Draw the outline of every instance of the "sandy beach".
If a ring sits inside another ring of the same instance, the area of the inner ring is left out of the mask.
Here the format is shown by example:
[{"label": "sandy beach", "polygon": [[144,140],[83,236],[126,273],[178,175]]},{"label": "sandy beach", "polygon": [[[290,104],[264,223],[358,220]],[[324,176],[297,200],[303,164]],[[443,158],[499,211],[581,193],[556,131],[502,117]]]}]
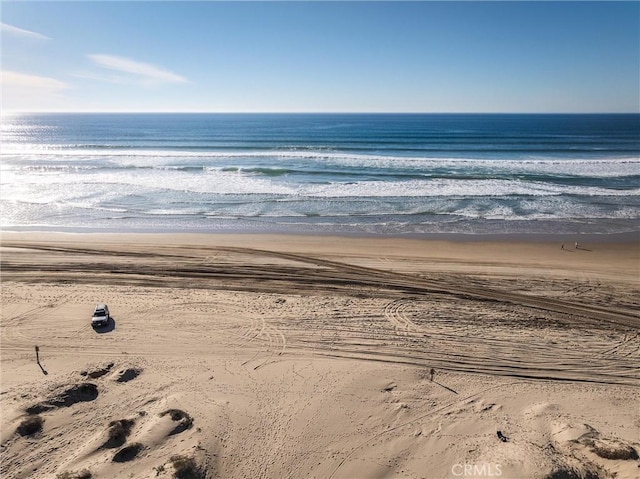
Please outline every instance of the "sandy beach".
[{"label": "sandy beach", "polygon": [[[3,232],[2,237],[1,380],[0,384],[2,478],[165,478],[176,477],[269,478],[435,478],[476,477],[531,478],[635,478],[640,474],[640,381],[639,248],[637,235],[615,240],[549,240],[499,237],[481,240],[370,238],[290,235],[83,234]],[[112,317],[106,328],[92,329],[90,322],[95,303],[107,303]]]}]

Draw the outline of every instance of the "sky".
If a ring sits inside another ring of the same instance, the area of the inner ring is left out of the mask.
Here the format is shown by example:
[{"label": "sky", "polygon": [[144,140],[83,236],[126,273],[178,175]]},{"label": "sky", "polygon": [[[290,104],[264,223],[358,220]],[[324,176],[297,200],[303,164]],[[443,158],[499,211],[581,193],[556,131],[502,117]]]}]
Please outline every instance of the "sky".
[{"label": "sky", "polygon": [[34,1],[1,1],[2,111],[135,112],[525,112],[640,112],[640,2],[431,2],[303,1],[299,2],[119,1],[102,2]]}]

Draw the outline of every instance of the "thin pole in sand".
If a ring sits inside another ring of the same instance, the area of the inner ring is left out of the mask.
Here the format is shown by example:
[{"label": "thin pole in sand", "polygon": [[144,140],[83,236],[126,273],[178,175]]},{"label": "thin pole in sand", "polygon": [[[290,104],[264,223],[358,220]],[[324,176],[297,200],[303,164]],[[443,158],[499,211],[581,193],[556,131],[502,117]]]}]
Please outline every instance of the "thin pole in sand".
[{"label": "thin pole in sand", "polygon": [[35,348],[36,357],[37,363],[41,370],[44,375],[47,375],[48,373],[44,368],[40,362],[39,355],[39,346],[36,345]]}]

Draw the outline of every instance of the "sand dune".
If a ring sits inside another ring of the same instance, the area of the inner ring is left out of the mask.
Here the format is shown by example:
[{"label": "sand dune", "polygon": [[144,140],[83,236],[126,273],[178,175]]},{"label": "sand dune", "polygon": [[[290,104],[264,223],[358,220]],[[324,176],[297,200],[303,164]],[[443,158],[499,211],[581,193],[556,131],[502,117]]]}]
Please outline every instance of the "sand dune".
[{"label": "sand dune", "polygon": [[[567,251],[552,242],[455,242],[376,239],[266,236],[49,235],[6,233],[2,243],[2,307],[1,334],[2,477],[205,477],[332,478],[405,477],[504,477],[513,478],[638,477],[639,471],[640,330],[637,243],[598,243]],[[113,318],[106,328],[94,331],[88,323],[94,303],[108,303]]]}]

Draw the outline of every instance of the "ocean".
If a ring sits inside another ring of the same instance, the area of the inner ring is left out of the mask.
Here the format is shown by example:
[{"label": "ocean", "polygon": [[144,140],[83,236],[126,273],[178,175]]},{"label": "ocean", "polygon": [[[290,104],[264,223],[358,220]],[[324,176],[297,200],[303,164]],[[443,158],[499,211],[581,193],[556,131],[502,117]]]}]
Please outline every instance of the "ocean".
[{"label": "ocean", "polygon": [[587,115],[427,114],[12,114],[3,116],[0,179],[1,227],[6,230],[111,231],[142,232],[262,232],[382,235],[544,233],[622,233],[640,230],[640,114]]}]

